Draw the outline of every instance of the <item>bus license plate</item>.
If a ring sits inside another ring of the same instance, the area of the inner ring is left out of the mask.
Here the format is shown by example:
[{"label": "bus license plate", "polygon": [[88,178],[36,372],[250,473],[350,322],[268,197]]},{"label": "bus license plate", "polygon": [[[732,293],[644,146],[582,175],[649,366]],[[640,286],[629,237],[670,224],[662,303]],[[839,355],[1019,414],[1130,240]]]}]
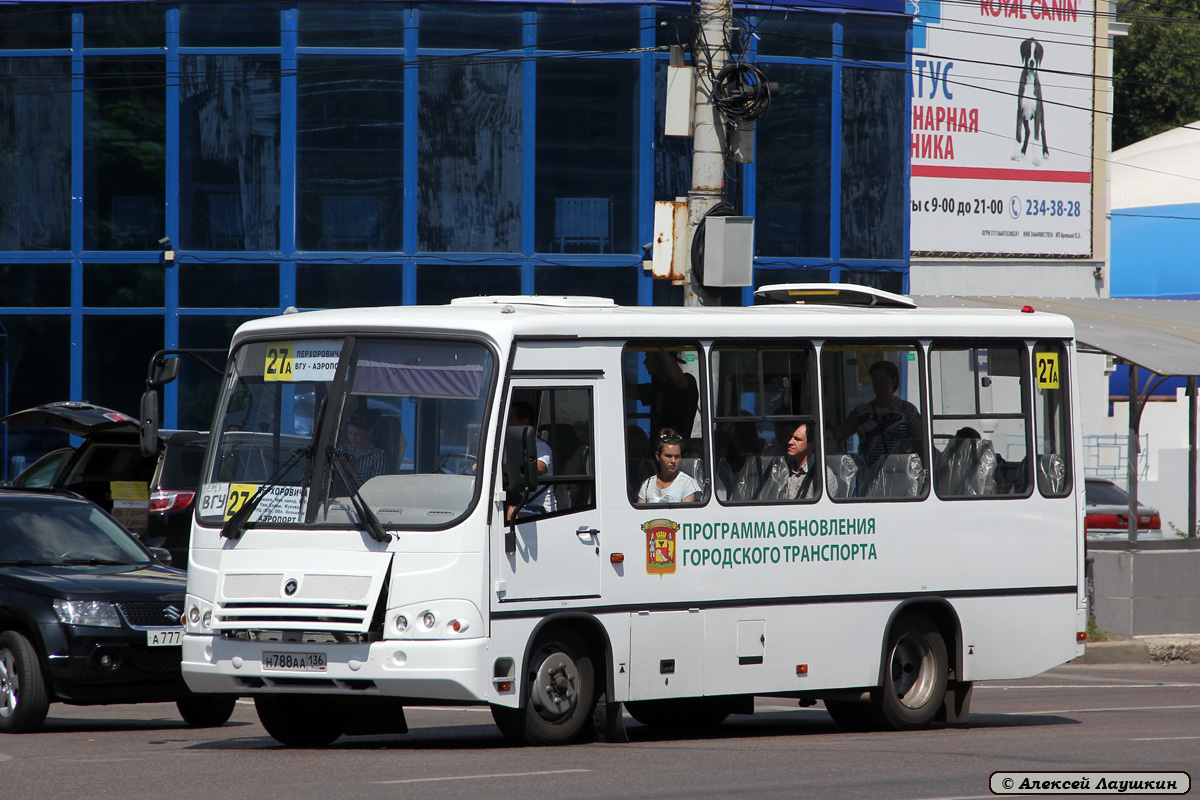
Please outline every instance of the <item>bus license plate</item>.
[{"label": "bus license plate", "polygon": [[153,629],[147,631],[147,646],[153,647],[164,646],[178,646],[182,644],[182,634],[183,632],[181,628],[171,628],[169,629]]},{"label": "bus license plate", "polygon": [[293,671],[313,671],[320,672],[326,670],[327,662],[325,653],[262,653],[262,668],[267,669]]}]

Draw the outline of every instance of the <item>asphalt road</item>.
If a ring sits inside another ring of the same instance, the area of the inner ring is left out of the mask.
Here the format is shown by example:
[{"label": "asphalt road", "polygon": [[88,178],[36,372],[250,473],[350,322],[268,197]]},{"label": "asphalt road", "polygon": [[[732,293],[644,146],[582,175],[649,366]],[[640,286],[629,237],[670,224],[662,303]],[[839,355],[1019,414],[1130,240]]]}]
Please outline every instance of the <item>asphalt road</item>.
[{"label": "asphalt road", "polygon": [[252,705],[240,702],[230,723],[219,729],[193,730],[181,723],[172,704],[84,708],[53,706],[44,733],[0,737],[0,797],[45,800],[89,798],[246,798],[301,800],[397,798],[793,798],[852,799],[990,798],[988,776],[997,770],[1190,770],[1200,778],[1200,665],[1152,666],[1067,665],[1031,679],[978,684],[969,728],[907,733],[847,733],[838,728],[821,708],[800,709],[791,701],[758,697],[754,716],[733,717],[713,733],[661,732],[628,721],[630,744],[597,744],[558,748],[513,748],[505,745],[485,709],[409,709],[407,736],[345,738],[324,749],[298,750],[281,747],[260,727]]}]

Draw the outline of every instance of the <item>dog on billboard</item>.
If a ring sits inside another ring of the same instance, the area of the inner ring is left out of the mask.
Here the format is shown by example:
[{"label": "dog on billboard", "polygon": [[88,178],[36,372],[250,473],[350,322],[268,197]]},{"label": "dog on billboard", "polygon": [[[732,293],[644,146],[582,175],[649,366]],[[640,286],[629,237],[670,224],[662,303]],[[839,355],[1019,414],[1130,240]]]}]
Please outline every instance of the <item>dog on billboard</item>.
[{"label": "dog on billboard", "polygon": [[[1017,96],[1016,127],[1016,147],[1011,160],[1018,161],[1025,158],[1031,139],[1035,143],[1031,161],[1038,166],[1043,158],[1049,158],[1044,116],[1042,92],[1039,71],[1044,53],[1043,45],[1034,38],[1027,38],[1020,46],[1022,68]],[[1037,153],[1039,141],[1041,153]]]}]

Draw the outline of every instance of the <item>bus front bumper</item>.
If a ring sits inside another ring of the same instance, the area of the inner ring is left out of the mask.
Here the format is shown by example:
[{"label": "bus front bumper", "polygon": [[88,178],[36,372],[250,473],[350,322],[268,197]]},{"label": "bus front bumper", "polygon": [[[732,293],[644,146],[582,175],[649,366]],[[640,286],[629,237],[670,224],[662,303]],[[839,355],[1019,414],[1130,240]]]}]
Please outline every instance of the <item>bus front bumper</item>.
[{"label": "bus front bumper", "polygon": [[492,690],[488,640],[484,638],[453,640],[395,640],[358,644],[308,643],[235,640],[217,636],[188,634],[184,636],[182,666],[184,678],[192,691],[245,695],[268,693],[376,694],[418,699],[476,702],[488,702]]}]

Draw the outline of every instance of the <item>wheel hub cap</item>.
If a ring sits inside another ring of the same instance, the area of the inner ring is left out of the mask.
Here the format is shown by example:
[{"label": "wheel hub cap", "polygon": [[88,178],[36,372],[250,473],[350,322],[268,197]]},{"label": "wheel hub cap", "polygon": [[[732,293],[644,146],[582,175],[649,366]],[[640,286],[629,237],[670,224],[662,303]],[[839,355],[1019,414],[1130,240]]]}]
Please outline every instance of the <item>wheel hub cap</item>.
[{"label": "wheel hub cap", "polygon": [[16,670],[15,659],[10,650],[0,651],[0,717],[5,718],[11,717],[16,711],[18,700],[18,681]]},{"label": "wheel hub cap", "polygon": [[532,694],[533,705],[539,716],[549,721],[557,721],[570,716],[578,702],[579,682],[578,667],[572,659],[562,652],[554,652],[544,659],[538,667],[533,683]]}]

